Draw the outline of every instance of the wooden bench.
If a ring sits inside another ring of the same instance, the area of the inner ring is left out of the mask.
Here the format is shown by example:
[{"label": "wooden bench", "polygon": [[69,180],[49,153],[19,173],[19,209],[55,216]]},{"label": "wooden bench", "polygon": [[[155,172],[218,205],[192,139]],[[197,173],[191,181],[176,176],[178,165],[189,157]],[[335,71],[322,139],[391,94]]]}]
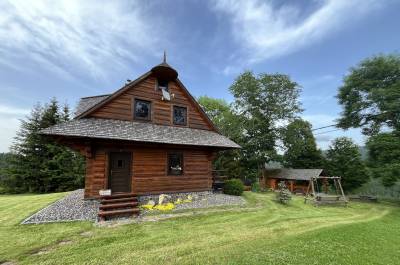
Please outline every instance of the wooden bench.
[{"label": "wooden bench", "polygon": [[316,205],[331,204],[343,204],[347,205],[347,200],[341,196],[337,195],[317,195],[315,199],[316,199],[315,202]]}]

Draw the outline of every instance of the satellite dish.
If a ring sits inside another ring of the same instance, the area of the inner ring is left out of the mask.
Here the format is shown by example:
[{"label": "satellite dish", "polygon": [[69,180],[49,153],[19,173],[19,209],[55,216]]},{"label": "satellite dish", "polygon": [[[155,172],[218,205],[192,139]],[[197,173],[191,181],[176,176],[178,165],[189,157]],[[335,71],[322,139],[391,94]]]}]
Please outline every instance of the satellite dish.
[{"label": "satellite dish", "polygon": [[167,89],[162,88],[162,96],[163,100],[170,101],[171,99],[170,93],[166,90]]}]

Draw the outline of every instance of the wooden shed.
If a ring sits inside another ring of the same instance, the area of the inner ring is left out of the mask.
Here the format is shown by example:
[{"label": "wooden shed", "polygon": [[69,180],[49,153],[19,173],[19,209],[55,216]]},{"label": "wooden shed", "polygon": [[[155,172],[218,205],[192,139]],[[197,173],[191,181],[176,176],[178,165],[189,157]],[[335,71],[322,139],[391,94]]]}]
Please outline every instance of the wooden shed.
[{"label": "wooden shed", "polygon": [[323,176],[325,173],[323,169],[292,169],[282,168],[280,169],[264,169],[263,175],[260,179],[261,186],[265,188],[269,188],[273,190],[277,189],[278,184],[280,181],[284,181],[291,192],[296,193],[301,193],[305,194],[309,185],[311,178],[319,176]]}]

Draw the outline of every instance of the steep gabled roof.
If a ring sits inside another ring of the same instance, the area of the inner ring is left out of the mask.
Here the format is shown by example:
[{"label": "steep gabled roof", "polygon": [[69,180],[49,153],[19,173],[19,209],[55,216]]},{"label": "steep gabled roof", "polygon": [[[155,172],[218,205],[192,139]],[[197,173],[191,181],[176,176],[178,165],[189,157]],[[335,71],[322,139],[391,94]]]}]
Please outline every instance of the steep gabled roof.
[{"label": "steep gabled roof", "polygon": [[241,147],[228,138],[216,132],[212,131],[182,127],[167,126],[141,122],[91,118],[82,118],[73,120],[52,126],[41,131],[41,133],[46,135],[89,138],[100,139],[109,139],[151,143],[182,145],[195,146],[204,146],[220,148],[239,148]]},{"label": "steep gabled roof", "polygon": [[105,99],[110,96],[109,94],[107,95],[100,95],[96,96],[86,97],[81,98],[79,102],[75,112],[75,116],[78,116],[86,111],[99,103]]},{"label": "steep gabled roof", "polygon": [[81,113],[74,118],[74,119],[78,119],[83,118],[94,112],[96,110],[103,106],[107,103],[114,99],[143,80],[151,75],[151,71],[149,71],[130,83],[128,83],[118,90],[111,94],[107,97],[103,98],[103,99]]},{"label": "steep gabled roof", "polygon": [[[76,115],[74,119],[78,119],[86,117],[106,104],[116,98],[136,85],[147,78],[153,73],[150,71],[141,76],[135,80],[125,85],[121,88],[108,96],[103,98],[94,104],[83,111]],[[175,81],[182,89],[189,99],[193,103],[196,108],[211,126],[215,131],[219,132],[219,130],[215,124],[211,120],[196,100],[190,93],[179,79],[178,77]],[[91,101],[94,102],[95,100]]]}]

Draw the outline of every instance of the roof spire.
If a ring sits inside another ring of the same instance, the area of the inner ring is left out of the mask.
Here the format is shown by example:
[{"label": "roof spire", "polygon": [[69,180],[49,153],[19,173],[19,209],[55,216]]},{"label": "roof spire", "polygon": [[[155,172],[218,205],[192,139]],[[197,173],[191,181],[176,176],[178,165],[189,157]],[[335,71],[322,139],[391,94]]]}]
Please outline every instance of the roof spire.
[{"label": "roof spire", "polygon": [[164,49],[163,62],[164,63],[166,63],[166,52]]}]

